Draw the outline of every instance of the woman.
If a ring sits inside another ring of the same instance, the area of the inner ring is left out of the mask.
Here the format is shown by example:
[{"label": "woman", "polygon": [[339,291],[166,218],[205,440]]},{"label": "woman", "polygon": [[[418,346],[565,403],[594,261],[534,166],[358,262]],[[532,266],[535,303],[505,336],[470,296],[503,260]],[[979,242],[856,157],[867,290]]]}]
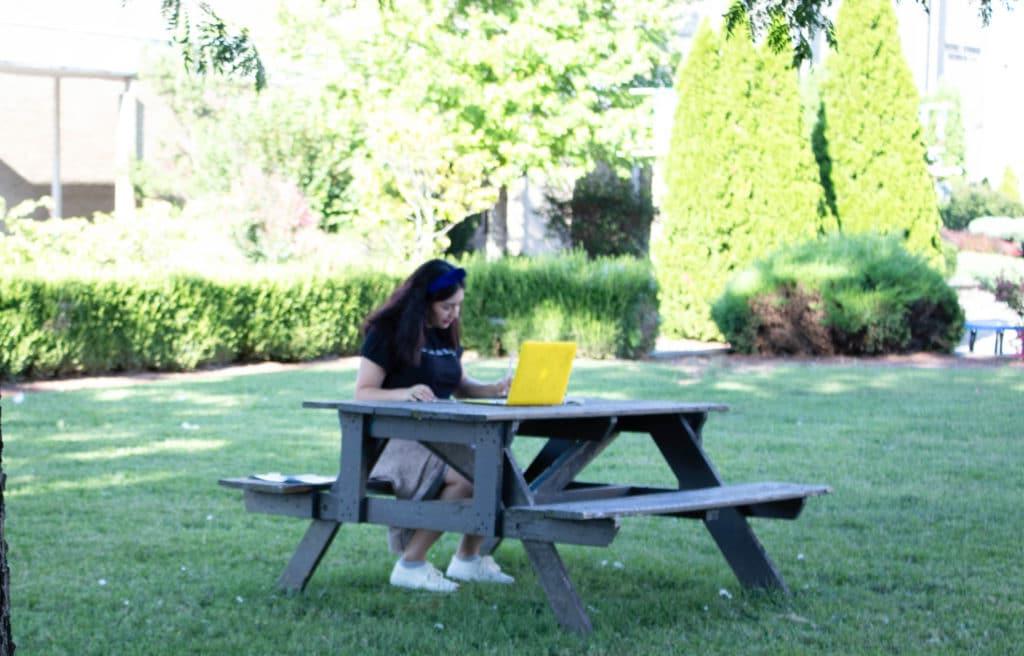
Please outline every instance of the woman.
[{"label": "woman", "polygon": [[[452,394],[471,397],[506,396],[509,384],[508,378],[492,384],[484,384],[466,376],[461,367],[462,350],[459,339],[459,323],[466,271],[441,260],[431,260],[420,266],[391,296],[384,304],[369,315],[363,326],[365,336],[355,391],[356,401],[433,401],[450,398]],[[391,551],[402,554],[391,572],[390,583],[395,586],[449,593],[459,587],[453,580],[512,583],[515,579],[503,573],[492,557],[479,555],[483,537],[474,535],[464,535],[444,577],[426,558],[427,551],[442,534],[436,531],[391,528],[388,535]],[[470,482],[419,443],[405,440],[390,440],[369,477],[390,482],[399,498],[456,500],[471,497],[473,490]]]}]

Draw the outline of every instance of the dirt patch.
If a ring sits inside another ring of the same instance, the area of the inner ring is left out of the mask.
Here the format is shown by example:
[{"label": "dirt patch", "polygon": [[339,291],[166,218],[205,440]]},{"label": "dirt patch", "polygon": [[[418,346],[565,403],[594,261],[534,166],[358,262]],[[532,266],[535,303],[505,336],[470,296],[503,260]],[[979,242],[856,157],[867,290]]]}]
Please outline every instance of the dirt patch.
[{"label": "dirt patch", "polygon": [[818,355],[829,356],[835,353],[833,336],[826,326],[824,306],[820,294],[806,291],[799,287],[785,286],[776,293],[756,297],[750,301],[750,309],[755,318],[753,322],[757,325],[757,332],[753,340],[754,351],[758,353],[775,356],[811,356]]}]

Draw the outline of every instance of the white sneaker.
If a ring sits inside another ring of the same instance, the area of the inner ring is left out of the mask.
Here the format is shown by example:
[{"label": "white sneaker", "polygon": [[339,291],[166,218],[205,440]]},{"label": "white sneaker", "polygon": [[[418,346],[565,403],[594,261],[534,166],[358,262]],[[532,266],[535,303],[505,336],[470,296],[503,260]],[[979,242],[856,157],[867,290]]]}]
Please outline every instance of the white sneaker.
[{"label": "white sneaker", "polygon": [[514,578],[502,572],[500,567],[491,556],[487,555],[469,560],[463,560],[457,556],[453,556],[445,574],[450,578],[465,581],[487,582],[506,584],[514,583]]},{"label": "white sneaker", "polygon": [[456,591],[460,585],[445,578],[429,561],[418,567],[410,568],[403,566],[400,559],[395,565],[390,576],[390,584],[394,586],[413,589],[447,593]]}]

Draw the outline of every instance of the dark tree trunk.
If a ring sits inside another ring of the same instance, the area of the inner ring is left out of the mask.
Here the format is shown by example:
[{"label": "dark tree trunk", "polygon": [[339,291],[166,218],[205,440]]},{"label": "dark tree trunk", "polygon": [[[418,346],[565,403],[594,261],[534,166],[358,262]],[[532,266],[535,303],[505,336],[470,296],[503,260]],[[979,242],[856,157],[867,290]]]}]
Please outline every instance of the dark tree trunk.
[{"label": "dark tree trunk", "polygon": [[5,508],[3,492],[5,488],[6,476],[2,468],[3,435],[2,430],[2,410],[0,410],[0,656],[12,656],[16,650],[12,635],[10,616],[10,575],[7,556],[7,545],[4,527],[5,521]]}]

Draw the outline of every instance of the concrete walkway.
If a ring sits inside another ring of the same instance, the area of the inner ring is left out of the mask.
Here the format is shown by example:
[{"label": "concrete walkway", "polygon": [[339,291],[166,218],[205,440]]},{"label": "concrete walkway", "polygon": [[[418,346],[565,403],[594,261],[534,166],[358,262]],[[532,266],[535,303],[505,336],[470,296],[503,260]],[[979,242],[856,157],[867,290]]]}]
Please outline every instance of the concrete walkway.
[{"label": "concrete walkway", "polygon": [[[1022,323],[1020,317],[1004,303],[997,301],[992,293],[973,285],[957,287],[959,299],[968,320],[999,320],[1018,325]],[[968,336],[966,333],[954,353],[963,357],[976,358],[988,358],[995,357],[996,343],[996,336],[993,331],[979,332],[972,352],[969,348]],[[1006,332],[1003,338],[1003,354],[1020,356],[1022,344],[1014,332]]]}]

